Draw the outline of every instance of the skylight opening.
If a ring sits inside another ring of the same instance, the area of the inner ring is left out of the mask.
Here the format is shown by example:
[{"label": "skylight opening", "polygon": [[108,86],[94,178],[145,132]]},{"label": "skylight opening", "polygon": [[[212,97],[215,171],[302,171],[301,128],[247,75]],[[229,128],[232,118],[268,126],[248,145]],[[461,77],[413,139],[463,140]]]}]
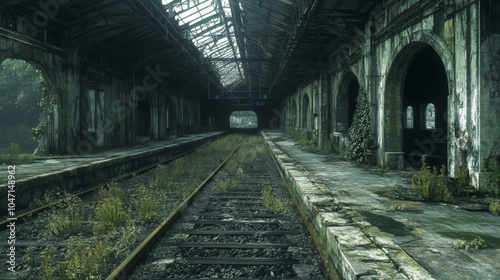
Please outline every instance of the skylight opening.
[{"label": "skylight opening", "polygon": [[[162,0],[162,4],[173,10],[176,14],[175,19],[179,22],[179,26],[189,33],[188,37],[199,50],[217,69],[223,86],[228,86],[243,79],[244,74],[242,65],[238,60],[240,57],[239,50],[234,33],[234,28],[230,20],[224,20],[232,17],[230,4],[229,0],[220,0],[221,7],[218,6],[219,1],[215,0]],[[230,63],[221,63],[219,62],[227,59]]]}]

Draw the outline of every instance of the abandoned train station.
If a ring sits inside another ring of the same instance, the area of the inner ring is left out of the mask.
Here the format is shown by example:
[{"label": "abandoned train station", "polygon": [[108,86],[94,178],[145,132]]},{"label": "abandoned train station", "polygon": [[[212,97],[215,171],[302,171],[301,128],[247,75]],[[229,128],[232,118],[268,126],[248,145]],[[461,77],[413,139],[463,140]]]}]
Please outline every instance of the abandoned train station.
[{"label": "abandoned train station", "polygon": [[49,154],[85,153],[92,149],[126,145],[141,137],[160,139],[196,132],[206,128],[228,129],[231,114],[236,111],[254,111],[260,128],[279,128],[305,134],[321,147],[327,143],[338,153],[349,144],[349,129],[353,124],[357,96],[366,95],[370,117],[370,159],[373,164],[395,168],[418,165],[422,153],[436,165],[445,165],[451,178],[456,175],[461,165],[466,165],[472,186],[481,187],[482,166],[487,158],[499,156],[499,89],[498,3],[494,1],[371,1],[299,0],[205,1],[199,0],[141,1],[34,1],[3,1],[1,9],[0,60],[12,59],[23,60],[40,72],[45,83],[40,104],[38,151]]},{"label": "abandoned train station", "polygon": [[[29,153],[85,158],[117,148],[125,153],[130,146],[142,143],[186,138],[203,141],[239,127],[269,131],[263,135],[270,143],[286,135],[339,155],[352,155],[351,159],[379,169],[401,171],[419,168],[424,157],[426,165],[442,168],[451,180],[465,179],[471,192],[488,192],[488,162],[500,164],[500,2],[495,0],[142,0],[1,0],[0,8],[0,104],[2,150],[11,142],[34,138],[24,149]],[[347,279],[361,279],[363,273],[339,271]],[[110,166],[105,175],[92,175],[83,181],[119,173]],[[287,164],[293,160],[275,156],[288,175]],[[27,192],[26,202],[43,191],[36,188]],[[426,272],[417,272],[409,279],[428,279]],[[14,87],[21,87],[19,95],[14,94]],[[82,179],[74,179],[71,184],[76,186]],[[280,145],[269,144],[272,151]],[[68,166],[57,165],[59,171]]]}]

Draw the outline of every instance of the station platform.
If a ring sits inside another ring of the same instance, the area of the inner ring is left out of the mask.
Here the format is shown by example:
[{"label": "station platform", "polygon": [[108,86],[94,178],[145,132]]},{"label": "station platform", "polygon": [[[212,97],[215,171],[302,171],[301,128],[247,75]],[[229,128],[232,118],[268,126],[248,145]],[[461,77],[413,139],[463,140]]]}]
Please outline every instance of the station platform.
[{"label": "station platform", "polygon": [[[57,156],[51,156],[43,160],[38,160],[33,163],[16,165],[15,170],[16,185],[15,190],[17,211],[27,207],[35,197],[42,198],[45,192],[56,189],[70,191],[82,190],[112,178],[161,161],[202,145],[224,134],[224,132],[214,131],[188,135],[174,139],[146,141],[140,144],[111,148],[102,151],[77,155]],[[7,209],[7,175],[8,164],[1,164],[1,168],[5,171],[5,176],[0,177],[0,213],[5,213]]]},{"label": "station platform", "polygon": [[[303,151],[294,140],[277,131],[263,131],[262,133],[283,173],[292,183],[292,189],[301,207],[301,211],[313,225],[313,233],[320,242],[323,251],[335,266],[343,279],[483,279],[500,279],[500,217],[486,212],[468,211],[454,205],[439,202],[405,201],[384,197],[376,194],[382,191],[397,187],[412,187],[408,182],[409,176],[406,172],[391,171],[381,174],[370,173],[352,163],[330,156]],[[477,236],[485,240],[485,248],[477,250],[453,250],[453,243],[462,240],[469,241]],[[405,209],[401,211],[391,210],[391,205],[400,205],[405,204]]]}]

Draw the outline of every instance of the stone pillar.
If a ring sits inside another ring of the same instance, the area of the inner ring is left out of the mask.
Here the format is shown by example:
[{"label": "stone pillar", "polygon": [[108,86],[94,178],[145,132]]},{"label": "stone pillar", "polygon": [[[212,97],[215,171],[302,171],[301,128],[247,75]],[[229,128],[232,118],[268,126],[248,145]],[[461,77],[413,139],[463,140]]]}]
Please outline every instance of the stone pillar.
[{"label": "stone pillar", "polygon": [[319,100],[319,126],[318,141],[318,145],[321,149],[324,144],[328,139],[328,122],[329,124],[328,115],[328,107],[329,105],[327,101],[328,100],[327,79],[327,74],[325,70],[321,70],[319,80],[319,92],[318,96]]}]

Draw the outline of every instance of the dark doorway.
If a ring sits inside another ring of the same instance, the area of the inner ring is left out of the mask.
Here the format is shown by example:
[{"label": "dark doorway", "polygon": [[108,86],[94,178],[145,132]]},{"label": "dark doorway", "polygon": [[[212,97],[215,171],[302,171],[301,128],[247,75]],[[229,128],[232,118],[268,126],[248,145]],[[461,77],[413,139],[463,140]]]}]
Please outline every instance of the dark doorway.
[{"label": "dark doorway", "polygon": [[446,71],[441,59],[431,46],[426,46],[419,51],[410,62],[404,84],[403,102],[402,107],[404,120],[403,121],[403,150],[405,154],[405,164],[413,167],[417,167],[421,165],[421,154],[427,154],[427,163],[432,166],[447,165],[447,108],[448,86]]},{"label": "dark doorway", "polygon": [[337,99],[337,122],[336,126],[338,132],[347,132],[351,126],[354,120],[354,115],[356,107],[356,102],[360,89],[360,85],[356,77],[352,72],[347,72],[349,73],[345,74],[339,87]]}]

